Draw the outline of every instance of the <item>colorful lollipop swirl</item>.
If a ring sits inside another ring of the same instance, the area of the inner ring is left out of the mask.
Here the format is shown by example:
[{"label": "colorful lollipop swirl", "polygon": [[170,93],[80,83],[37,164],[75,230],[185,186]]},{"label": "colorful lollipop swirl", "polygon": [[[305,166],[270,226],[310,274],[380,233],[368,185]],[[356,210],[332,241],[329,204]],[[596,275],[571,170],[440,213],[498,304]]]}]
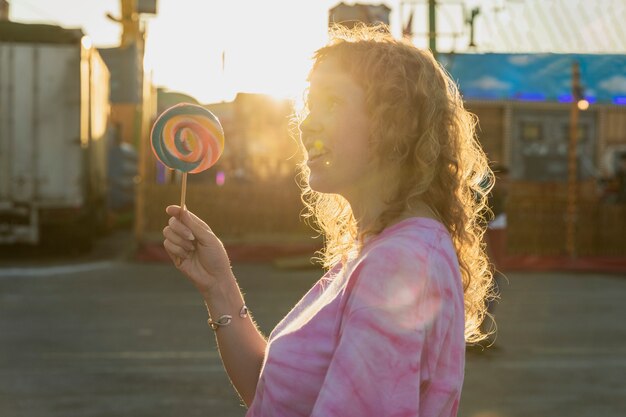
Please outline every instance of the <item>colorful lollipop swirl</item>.
[{"label": "colorful lollipop swirl", "polygon": [[151,135],[151,143],[153,151],[159,160],[168,167],[188,173],[196,173],[206,170],[215,164],[221,155],[224,147],[224,134],[221,124],[215,115],[203,107],[196,105],[183,103],[171,107],[161,114],[154,124]]}]

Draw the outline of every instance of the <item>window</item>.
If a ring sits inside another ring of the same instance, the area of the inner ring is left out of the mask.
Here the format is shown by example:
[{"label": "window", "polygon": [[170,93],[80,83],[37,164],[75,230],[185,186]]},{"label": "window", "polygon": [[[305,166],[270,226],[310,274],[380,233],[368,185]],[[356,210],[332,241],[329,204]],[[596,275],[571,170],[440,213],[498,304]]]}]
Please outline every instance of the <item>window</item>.
[{"label": "window", "polygon": [[523,141],[528,142],[536,142],[542,140],[543,136],[542,128],[541,123],[537,122],[524,121],[522,124],[522,137]]}]

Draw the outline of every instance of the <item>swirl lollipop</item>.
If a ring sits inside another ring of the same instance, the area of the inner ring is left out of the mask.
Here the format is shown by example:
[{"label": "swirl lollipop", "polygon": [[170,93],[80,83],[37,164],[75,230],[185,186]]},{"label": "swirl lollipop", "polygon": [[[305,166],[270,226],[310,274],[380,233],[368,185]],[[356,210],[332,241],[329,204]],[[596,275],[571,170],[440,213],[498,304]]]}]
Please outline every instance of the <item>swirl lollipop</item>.
[{"label": "swirl lollipop", "polygon": [[223,129],[217,117],[205,108],[194,104],[181,103],[169,108],[158,117],[153,126],[151,134],[151,143],[152,149],[157,158],[166,166],[183,172],[182,183],[181,208],[185,206],[186,183],[187,173],[196,173],[206,170],[215,164],[221,155],[224,147],[224,134]]}]

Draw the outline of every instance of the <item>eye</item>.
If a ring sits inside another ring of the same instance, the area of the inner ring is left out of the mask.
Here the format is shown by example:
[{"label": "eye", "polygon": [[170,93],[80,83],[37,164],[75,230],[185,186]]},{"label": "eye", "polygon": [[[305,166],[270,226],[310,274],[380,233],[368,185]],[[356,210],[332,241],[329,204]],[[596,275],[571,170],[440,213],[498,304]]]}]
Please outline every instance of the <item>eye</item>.
[{"label": "eye", "polygon": [[341,102],[340,98],[336,96],[328,96],[325,101],[326,107],[330,110],[334,110]]},{"label": "eye", "polygon": [[306,101],[305,103],[308,110],[310,112],[319,107],[319,100],[309,96]]},{"label": "eye", "polygon": [[342,102],[341,98],[335,95],[324,94],[322,95],[309,95],[307,98],[306,104],[309,111],[332,111]]}]

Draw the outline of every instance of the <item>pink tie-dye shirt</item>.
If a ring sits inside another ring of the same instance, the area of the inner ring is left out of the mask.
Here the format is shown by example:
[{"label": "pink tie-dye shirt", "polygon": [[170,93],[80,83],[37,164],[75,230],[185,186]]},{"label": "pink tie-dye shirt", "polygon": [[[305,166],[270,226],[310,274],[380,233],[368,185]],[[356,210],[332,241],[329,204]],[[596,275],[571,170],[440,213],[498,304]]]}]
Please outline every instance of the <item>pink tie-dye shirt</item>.
[{"label": "pink tie-dye shirt", "polygon": [[464,374],[464,311],[463,292],[458,262],[449,234],[441,223],[427,218],[410,218],[388,228],[365,245],[358,257],[342,268],[338,266],[322,277],[271,333],[256,393],[246,417],[383,417],[456,416]]}]

